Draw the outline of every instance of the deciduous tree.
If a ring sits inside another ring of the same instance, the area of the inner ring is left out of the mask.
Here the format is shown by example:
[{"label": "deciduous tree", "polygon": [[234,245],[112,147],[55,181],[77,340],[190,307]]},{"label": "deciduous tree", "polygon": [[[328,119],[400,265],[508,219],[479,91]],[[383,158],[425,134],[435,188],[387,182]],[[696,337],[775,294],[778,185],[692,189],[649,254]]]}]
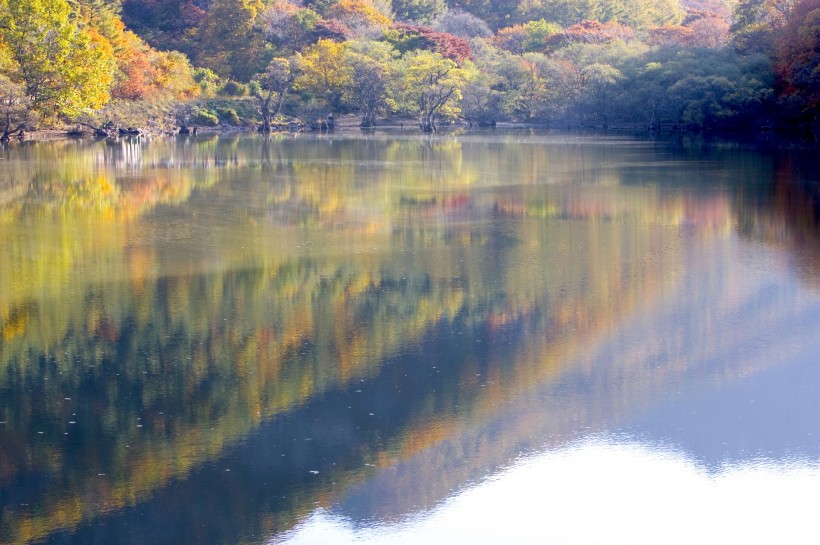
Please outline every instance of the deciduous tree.
[{"label": "deciduous tree", "polygon": [[78,115],[83,109],[101,107],[108,99],[115,69],[115,62],[111,44],[91,27],[80,27],[66,0],[0,0],[0,48],[6,51],[7,62],[3,68],[3,74],[12,82],[24,86],[28,107],[38,112],[45,118]]},{"label": "deciduous tree", "polygon": [[449,9],[438,17],[433,24],[433,28],[440,32],[451,34],[458,37],[465,38],[487,37],[493,34],[486,22],[470,13],[458,8]]},{"label": "deciduous tree", "polygon": [[788,20],[788,15],[796,1],[792,0],[741,0],[736,6],[734,12],[734,21],[730,28],[733,45],[741,51],[750,53],[759,52],[769,53],[773,48],[776,35],[786,24]]},{"label": "deciduous tree", "polygon": [[399,21],[418,23],[430,23],[445,11],[445,4],[444,0],[392,0],[392,8],[396,18]]},{"label": "deciduous tree", "polygon": [[251,82],[251,93],[257,101],[258,111],[263,121],[262,132],[270,132],[272,120],[281,112],[285,99],[293,84],[298,74],[298,60],[294,59],[290,60],[285,58],[273,58],[263,73],[256,75]]},{"label": "deciduous tree", "polygon": [[5,141],[12,137],[21,133],[32,121],[33,112],[30,103],[30,98],[26,95],[24,86],[13,82],[5,76],[0,75],[0,142]]},{"label": "deciduous tree", "polygon": [[265,66],[266,60],[262,30],[256,23],[257,16],[263,7],[261,0],[214,0],[197,32],[198,46],[198,53],[195,59],[196,63],[213,70],[221,75],[243,81],[248,81],[252,75]]},{"label": "deciduous tree", "polygon": [[459,113],[459,103],[462,97],[461,93],[469,78],[469,70],[458,66],[453,60],[445,58],[441,54],[423,50],[417,50],[405,54],[399,63],[399,76],[395,96],[401,109],[418,116],[421,128],[426,132],[436,131],[437,121],[442,118],[456,118]]},{"label": "deciduous tree", "polygon": [[296,88],[301,92],[325,102],[332,111],[339,111],[343,105],[342,97],[344,88],[349,85],[350,77],[350,67],[344,64],[345,44],[330,40],[323,39],[305,49],[299,56],[301,74],[295,83]]},{"label": "deciduous tree", "polygon": [[350,42],[344,53],[344,62],[350,69],[348,84],[344,91],[344,100],[353,109],[359,109],[362,113],[361,127],[372,127],[375,123],[378,112],[387,106],[388,86],[390,81],[393,77],[393,65],[397,52],[384,42],[363,41],[359,42]]},{"label": "deciduous tree", "polygon": [[810,122],[816,122],[820,117],[818,113],[820,106],[820,0],[803,0],[795,8],[788,24],[777,42],[776,57],[776,69],[780,82],[780,92],[783,97],[793,99],[801,117]]}]

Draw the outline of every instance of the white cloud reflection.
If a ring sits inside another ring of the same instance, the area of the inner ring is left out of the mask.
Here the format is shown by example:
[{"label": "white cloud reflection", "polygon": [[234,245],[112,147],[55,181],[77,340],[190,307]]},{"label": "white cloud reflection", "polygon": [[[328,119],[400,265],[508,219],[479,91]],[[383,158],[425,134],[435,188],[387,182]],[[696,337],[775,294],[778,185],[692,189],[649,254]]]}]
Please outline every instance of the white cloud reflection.
[{"label": "white cloud reflection", "polygon": [[483,483],[458,493],[435,509],[399,524],[362,527],[322,509],[315,512],[289,534],[273,541],[290,545],[337,544],[399,545],[518,544],[594,545],[723,544],[820,544],[820,464],[816,461],[794,460],[760,460],[723,467],[719,472],[710,472],[679,452],[632,441],[599,440],[586,442],[526,459]]}]

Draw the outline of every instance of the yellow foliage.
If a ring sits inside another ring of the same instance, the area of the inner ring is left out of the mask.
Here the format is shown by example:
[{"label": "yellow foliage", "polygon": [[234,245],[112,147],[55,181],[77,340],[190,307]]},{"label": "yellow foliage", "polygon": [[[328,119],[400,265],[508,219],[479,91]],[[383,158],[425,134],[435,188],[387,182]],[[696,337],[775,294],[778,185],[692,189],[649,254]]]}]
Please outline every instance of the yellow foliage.
[{"label": "yellow foliage", "polygon": [[362,25],[370,26],[389,27],[392,23],[391,19],[378,10],[375,5],[367,0],[341,0],[333,6],[329,16],[339,20],[351,28]]},{"label": "yellow foliage", "polygon": [[343,61],[346,45],[326,39],[321,39],[315,44],[305,49],[300,57],[302,74],[295,82],[295,88],[309,92],[317,96],[329,95],[337,92],[341,95],[341,90],[348,82],[351,76],[349,69]]}]

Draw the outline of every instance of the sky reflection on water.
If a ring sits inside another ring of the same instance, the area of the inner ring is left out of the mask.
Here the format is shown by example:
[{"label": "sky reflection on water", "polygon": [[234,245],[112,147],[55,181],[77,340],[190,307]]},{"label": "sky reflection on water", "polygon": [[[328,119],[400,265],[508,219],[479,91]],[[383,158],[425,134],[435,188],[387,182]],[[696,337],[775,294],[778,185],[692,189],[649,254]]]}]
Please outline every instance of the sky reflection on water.
[{"label": "sky reflection on water", "polygon": [[819,535],[817,509],[820,504],[820,462],[797,458],[783,460],[755,459],[710,470],[677,449],[624,437],[604,436],[593,438],[516,462],[512,467],[447,499],[436,508],[396,524],[359,525],[344,515],[319,508],[290,533],[268,543],[286,545],[342,544],[391,545],[468,543],[478,545],[504,543],[582,545],[611,544],[650,545],[659,544],[728,544],[815,543]]},{"label": "sky reflection on water", "polygon": [[334,545],[353,541],[483,543],[731,543],[766,538],[777,520],[791,543],[814,543],[818,535],[802,515],[817,498],[798,499],[805,483],[816,489],[820,442],[820,320],[818,195],[813,157],[712,148],[693,150],[659,142],[492,133],[462,137],[212,137],[175,141],[36,145],[8,151],[0,179],[0,542],[142,545],[278,543],[281,538]]}]

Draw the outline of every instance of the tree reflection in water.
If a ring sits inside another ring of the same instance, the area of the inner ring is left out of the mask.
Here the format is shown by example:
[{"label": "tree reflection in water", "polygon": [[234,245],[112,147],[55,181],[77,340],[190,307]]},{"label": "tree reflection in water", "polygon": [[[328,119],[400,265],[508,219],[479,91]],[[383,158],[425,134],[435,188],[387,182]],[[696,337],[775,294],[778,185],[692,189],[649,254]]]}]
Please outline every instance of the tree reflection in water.
[{"label": "tree reflection in water", "polygon": [[[794,198],[789,168],[756,153],[731,151],[694,164],[667,147],[627,140],[503,135],[423,138],[207,138],[145,144],[45,144],[14,150],[2,171],[0,294],[0,421],[0,536],[4,542],[162,542],[239,543],[279,535],[320,506],[360,521],[391,521],[431,507],[524,454],[568,444],[592,431],[616,429],[688,392],[729,387],[745,377],[789,365],[808,338],[817,321],[818,300],[806,258],[817,253],[816,197]],[[770,241],[772,247],[752,252],[744,236]],[[794,278],[787,256],[796,256],[802,281]],[[717,189],[707,182],[716,176],[725,182]]]}]

